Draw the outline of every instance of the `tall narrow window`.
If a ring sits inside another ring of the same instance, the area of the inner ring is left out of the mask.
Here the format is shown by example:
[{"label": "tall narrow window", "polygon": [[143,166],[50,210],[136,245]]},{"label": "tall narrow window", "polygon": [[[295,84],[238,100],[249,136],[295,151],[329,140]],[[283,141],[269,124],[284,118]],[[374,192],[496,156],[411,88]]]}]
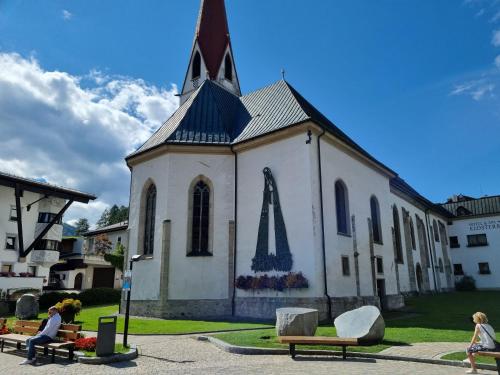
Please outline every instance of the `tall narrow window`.
[{"label": "tall narrow window", "polygon": [[225,70],[224,68],[225,79],[232,81],[233,79],[233,69],[230,55],[228,53],[225,58]]},{"label": "tall narrow window", "polygon": [[395,242],[396,252],[395,257],[396,255],[396,261],[399,263],[403,263],[402,241],[401,236],[400,224],[398,210],[396,205],[394,205],[393,208],[393,220],[394,226]]},{"label": "tall narrow window", "polygon": [[379,204],[377,198],[373,195],[370,200],[371,217],[372,223],[373,240],[377,243],[382,243],[381,229],[380,218],[380,213]]},{"label": "tall narrow window", "polygon": [[439,232],[437,223],[435,219],[433,221],[434,240],[437,242],[439,242]]},{"label": "tall narrow window", "polygon": [[192,70],[192,79],[194,79],[200,77],[201,73],[201,57],[199,52],[197,51],[193,59]]},{"label": "tall narrow window", "polygon": [[348,194],[347,189],[345,185],[342,181],[338,180],[335,184],[335,199],[336,207],[337,225],[337,229],[338,233],[349,235],[350,234],[349,227],[349,215],[348,198]]},{"label": "tall narrow window", "polygon": [[156,203],[156,188],[153,183],[148,189],[146,194],[145,207],[144,235],[144,255],[153,255],[154,245],[155,219]]},{"label": "tall narrow window", "polygon": [[210,189],[208,185],[202,181],[200,181],[194,186],[193,193],[192,219],[191,246],[191,255],[209,254],[209,221],[210,199]]},{"label": "tall narrow window", "polygon": [[414,226],[412,218],[410,218],[410,231],[411,241],[412,249],[415,250],[416,250],[416,244],[415,233]]}]

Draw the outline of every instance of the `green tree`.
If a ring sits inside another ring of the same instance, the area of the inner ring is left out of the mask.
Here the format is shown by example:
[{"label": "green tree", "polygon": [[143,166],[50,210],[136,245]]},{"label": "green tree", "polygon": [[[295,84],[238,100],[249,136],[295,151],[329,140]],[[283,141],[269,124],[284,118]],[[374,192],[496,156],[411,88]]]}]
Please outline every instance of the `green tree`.
[{"label": "green tree", "polygon": [[90,227],[88,220],[89,219],[84,218],[80,218],[77,222],[75,226],[75,234],[76,236],[80,236],[84,233],[88,231]]},{"label": "green tree", "polygon": [[115,204],[111,208],[105,209],[97,223],[97,226],[100,228],[125,221],[128,219],[128,207],[124,206],[123,205],[119,206]]}]

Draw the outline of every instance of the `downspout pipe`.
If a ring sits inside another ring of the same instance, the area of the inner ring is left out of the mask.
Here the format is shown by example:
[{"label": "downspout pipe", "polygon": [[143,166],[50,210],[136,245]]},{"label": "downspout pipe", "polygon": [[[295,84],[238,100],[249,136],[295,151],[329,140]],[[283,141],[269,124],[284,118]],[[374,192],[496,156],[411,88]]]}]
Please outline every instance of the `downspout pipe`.
[{"label": "downspout pipe", "polygon": [[429,225],[429,219],[428,214],[429,210],[428,208],[425,210],[426,228],[428,240],[429,250],[430,255],[432,272],[433,276],[433,280],[435,289],[435,292],[438,292],[435,269],[434,264],[433,254],[431,240],[432,240],[430,234]]},{"label": "downspout pipe", "polygon": [[321,144],[320,140],[322,136],[326,133],[325,129],[322,129],[322,133],[317,137],[317,158],[318,162],[319,182],[320,209],[321,211],[321,235],[322,243],[323,265],[324,293],[327,299],[328,303],[328,319],[332,321],[332,313],[331,298],[328,292],[327,272],[326,261],[325,231],[324,222],[324,213],[323,194],[322,175],[321,152]]},{"label": "downspout pipe", "polygon": [[[237,239],[238,227],[237,223],[238,211],[238,160],[237,153],[233,149],[232,145],[230,149],[233,154],[235,158],[234,167],[234,229],[234,237],[233,260],[233,285],[236,280],[236,275],[237,267],[236,269],[237,261]],[[235,316],[235,310],[236,288],[234,284],[232,287],[231,308],[231,312],[232,316]]]}]

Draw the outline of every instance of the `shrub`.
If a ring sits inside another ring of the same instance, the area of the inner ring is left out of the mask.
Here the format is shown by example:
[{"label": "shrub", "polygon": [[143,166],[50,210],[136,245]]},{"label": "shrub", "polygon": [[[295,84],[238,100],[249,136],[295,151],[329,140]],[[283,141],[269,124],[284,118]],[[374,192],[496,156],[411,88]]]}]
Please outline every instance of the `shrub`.
[{"label": "shrub", "polygon": [[10,332],[9,328],[6,326],[2,326],[4,327],[0,328],[0,335],[9,334]]},{"label": "shrub", "polygon": [[78,350],[91,351],[95,351],[96,347],[96,337],[91,337],[89,338],[82,338],[75,340],[75,348]]},{"label": "shrub", "polygon": [[39,303],[42,308],[47,308],[56,304],[68,298],[80,300],[83,305],[87,306],[92,306],[108,304],[116,304],[120,302],[121,298],[121,292],[122,291],[110,288],[96,288],[85,290],[78,294],[76,293],[53,292],[45,293],[40,296]]},{"label": "shrub", "polygon": [[472,276],[464,275],[459,281],[455,283],[455,287],[457,291],[471,291],[476,290],[476,287],[475,280]]},{"label": "shrub", "polygon": [[301,272],[297,273],[290,272],[281,276],[273,276],[269,277],[267,274],[260,276],[239,276],[236,280],[235,286],[239,289],[246,290],[259,290],[268,289],[280,291],[287,289],[295,289],[308,288],[309,286],[308,281]]},{"label": "shrub", "polygon": [[66,313],[78,315],[81,311],[82,305],[81,301],[77,299],[65,299],[61,302],[59,302],[55,305],[57,309],[58,309],[60,313]]}]

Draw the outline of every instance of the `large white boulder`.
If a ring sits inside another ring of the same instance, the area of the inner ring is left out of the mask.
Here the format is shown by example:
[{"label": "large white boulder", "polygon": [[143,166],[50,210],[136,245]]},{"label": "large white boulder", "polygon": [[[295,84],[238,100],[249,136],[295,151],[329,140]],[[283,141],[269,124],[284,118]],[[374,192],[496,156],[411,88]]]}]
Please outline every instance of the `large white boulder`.
[{"label": "large white boulder", "polygon": [[314,309],[304,308],[289,307],[287,308],[281,308],[276,310],[276,332],[277,336],[314,336],[318,325],[318,310]]},{"label": "large white boulder", "polygon": [[35,295],[31,294],[24,294],[18,299],[16,303],[16,307],[15,316],[19,319],[23,320],[28,319],[37,319],[39,310],[39,305]]},{"label": "large white boulder", "polygon": [[374,306],[363,306],[363,307],[343,313],[335,319],[334,324],[336,328],[338,337],[349,338],[356,338],[361,342],[365,342],[369,343],[378,342],[383,339],[385,331],[385,322],[379,309]]}]

